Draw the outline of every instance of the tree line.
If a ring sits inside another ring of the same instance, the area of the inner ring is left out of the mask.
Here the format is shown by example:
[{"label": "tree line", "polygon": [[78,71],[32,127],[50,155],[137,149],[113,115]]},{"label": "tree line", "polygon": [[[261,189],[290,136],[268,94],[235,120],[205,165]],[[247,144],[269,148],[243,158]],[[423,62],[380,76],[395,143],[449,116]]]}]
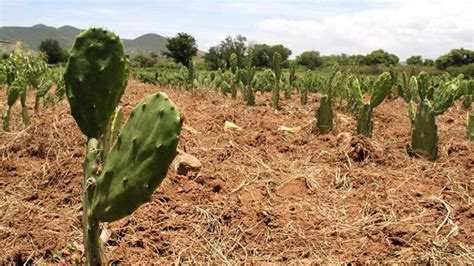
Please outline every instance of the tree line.
[{"label": "tree line", "polygon": [[[271,67],[273,53],[279,53],[283,62],[283,66],[287,67],[292,51],[287,47],[282,44],[271,45],[264,43],[251,43],[247,44],[247,38],[241,35],[237,35],[234,37],[228,36],[218,44],[209,48],[209,50],[203,56],[205,64],[210,70],[222,69],[226,69],[230,67],[230,57],[234,52],[237,56],[237,62],[238,66],[243,67],[246,63],[248,51],[252,49],[254,67],[267,68]],[[303,52],[295,58],[295,64],[311,69],[329,66],[336,64],[343,66],[347,66],[364,65],[368,66],[375,65],[396,65],[401,62],[398,56],[382,49],[377,49],[366,55],[357,54],[353,55],[344,54],[332,55],[321,55],[319,51],[313,50]],[[439,69],[444,70],[453,66],[462,66],[474,63],[474,51],[468,49],[460,48],[458,49],[453,49],[446,54],[440,56],[435,60],[423,58],[421,55],[413,55],[406,60],[406,64],[417,66],[433,66]],[[186,67],[190,66],[193,57],[197,55],[198,50],[196,40],[194,37],[186,33],[179,33],[174,37],[169,37],[166,45],[167,51],[163,51],[161,55],[167,58],[173,59],[176,63],[180,63]],[[44,53],[48,63],[53,64],[64,62],[67,60],[67,50],[61,48],[57,40],[52,39],[48,39],[41,42],[39,46],[40,52]],[[160,55],[153,53],[142,52],[133,55],[131,59],[133,64],[140,67],[151,67],[156,64]]]}]

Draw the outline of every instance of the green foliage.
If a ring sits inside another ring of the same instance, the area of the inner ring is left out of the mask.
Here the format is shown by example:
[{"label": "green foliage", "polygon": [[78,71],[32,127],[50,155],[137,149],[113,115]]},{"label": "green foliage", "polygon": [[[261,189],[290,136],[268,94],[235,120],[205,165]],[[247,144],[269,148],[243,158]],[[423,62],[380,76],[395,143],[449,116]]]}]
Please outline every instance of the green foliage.
[{"label": "green foliage", "polygon": [[267,44],[257,44],[253,46],[254,64],[257,67],[272,67],[272,58],[273,54],[278,53],[280,54],[282,61],[283,62],[287,60],[291,54],[291,50],[284,46],[280,44],[271,46]]},{"label": "green foliage", "polygon": [[163,51],[162,53],[165,57],[173,59],[176,63],[181,63],[184,67],[189,67],[193,57],[196,56],[198,50],[197,47],[196,41],[194,37],[186,33],[178,33],[176,37],[168,38],[166,45],[167,51]]},{"label": "green foliage", "polygon": [[473,63],[474,63],[474,51],[462,48],[458,49],[452,49],[448,54],[442,55],[436,59],[435,64],[437,68],[442,69],[446,69],[451,66],[458,66],[467,65]]},{"label": "green foliage", "polygon": [[304,66],[310,69],[314,69],[322,65],[322,59],[319,52],[314,50],[312,51],[308,51],[304,52],[297,57],[296,60],[297,64],[300,65]]},{"label": "green foliage", "polygon": [[376,65],[380,64],[388,66],[398,64],[399,60],[399,58],[394,54],[389,53],[381,49],[377,50],[373,50],[370,54],[366,55],[362,61],[363,64],[368,65]]},{"label": "green foliage", "polygon": [[412,56],[408,58],[407,57],[406,63],[409,65],[423,65],[423,60],[421,56],[417,55],[418,56]]},{"label": "green foliage", "polygon": [[157,62],[157,57],[153,55],[155,54],[149,53],[142,52],[132,55],[130,60],[132,67],[148,68],[153,67]]},{"label": "green foliage", "polygon": [[204,56],[205,61],[208,66],[213,70],[220,68],[230,68],[230,58],[232,54],[236,54],[239,67],[244,67],[245,63],[245,53],[247,49],[245,42],[246,42],[246,37],[238,35],[234,38],[230,37],[232,36],[227,36],[219,45],[211,47],[208,52]]},{"label": "green foliage", "polygon": [[39,46],[39,50],[42,52],[46,55],[48,64],[56,64],[60,62],[65,62],[67,59],[67,51],[61,48],[58,41],[53,39],[48,39],[43,41],[42,41]]}]

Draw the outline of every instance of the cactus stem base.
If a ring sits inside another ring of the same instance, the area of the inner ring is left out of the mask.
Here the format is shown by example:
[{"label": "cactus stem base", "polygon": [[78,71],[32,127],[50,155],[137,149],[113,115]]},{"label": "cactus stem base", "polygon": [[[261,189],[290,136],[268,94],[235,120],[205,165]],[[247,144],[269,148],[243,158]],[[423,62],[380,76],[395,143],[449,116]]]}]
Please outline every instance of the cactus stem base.
[{"label": "cactus stem base", "polygon": [[96,179],[96,173],[97,169],[96,165],[96,161],[98,150],[98,141],[94,138],[89,138],[87,145],[87,152],[84,163],[84,172],[83,189],[84,193],[83,208],[83,216],[82,220],[83,226],[83,239],[86,253],[87,265],[101,265],[107,260],[104,260],[105,256],[102,252],[100,245],[100,228],[99,221],[91,215],[91,207],[95,191]]}]

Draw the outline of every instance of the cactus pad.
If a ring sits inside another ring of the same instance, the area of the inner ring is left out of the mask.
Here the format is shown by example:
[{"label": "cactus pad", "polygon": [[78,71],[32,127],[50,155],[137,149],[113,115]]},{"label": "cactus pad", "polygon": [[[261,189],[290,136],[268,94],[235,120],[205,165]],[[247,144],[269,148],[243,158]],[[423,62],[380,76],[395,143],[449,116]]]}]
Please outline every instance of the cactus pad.
[{"label": "cactus pad", "polygon": [[99,137],[107,127],[110,117],[123,94],[127,84],[129,71],[128,64],[125,54],[122,42],[119,37],[112,33],[100,28],[91,28],[81,33],[76,39],[71,50],[64,76],[67,95],[71,108],[71,112],[79,127],[84,134],[88,137]]},{"label": "cactus pad", "polygon": [[92,215],[102,222],[112,222],[127,216],[137,209],[140,205],[149,201],[152,194],[165,177],[170,164],[175,157],[182,123],[177,107],[173,104],[165,94],[157,93],[146,97],[134,108],[115,143],[109,155],[102,172],[97,181],[96,193],[92,206]]},{"label": "cactus pad", "polygon": [[432,114],[431,109],[426,99],[419,104],[417,109],[416,118],[414,122],[412,133],[412,141],[411,148],[415,153],[424,157],[430,160],[435,160],[438,156],[438,135],[437,126],[435,122],[435,116]]},{"label": "cactus pad", "polygon": [[317,116],[317,126],[319,130],[323,133],[325,133],[333,129],[333,113],[331,105],[331,101],[330,101],[328,96],[326,95],[321,98],[321,99],[319,108],[318,108],[316,116]]},{"label": "cactus pad", "polygon": [[371,137],[372,135],[373,124],[372,115],[372,109],[369,104],[364,104],[364,106],[363,107],[359,109],[359,112],[357,122],[357,133],[363,135],[367,137]]}]

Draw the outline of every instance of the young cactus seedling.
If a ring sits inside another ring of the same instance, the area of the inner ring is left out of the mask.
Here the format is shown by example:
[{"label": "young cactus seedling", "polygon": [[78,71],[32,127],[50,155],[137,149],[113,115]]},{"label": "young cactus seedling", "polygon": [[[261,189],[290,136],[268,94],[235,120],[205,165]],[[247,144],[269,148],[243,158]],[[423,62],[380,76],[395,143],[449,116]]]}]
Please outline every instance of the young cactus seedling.
[{"label": "young cactus seedling", "polygon": [[[87,265],[99,265],[108,263],[101,249],[100,236],[100,222],[112,222],[129,215],[141,205],[149,201],[152,194],[167,174],[168,167],[175,156],[182,124],[178,109],[165,94],[158,93],[145,97],[133,110],[123,128],[119,131],[121,116],[121,109],[116,107],[124,91],[128,78],[128,64],[121,41],[117,35],[100,28],[91,28],[81,33],[74,42],[64,76],[66,90],[72,114],[82,132],[87,136],[87,151],[83,166],[84,170],[83,233]],[[104,148],[102,160],[99,160],[100,147]],[[107,141],[100,145],[98,140],[102,138]],[[114,119],[110,118],[116,109]]]}]

